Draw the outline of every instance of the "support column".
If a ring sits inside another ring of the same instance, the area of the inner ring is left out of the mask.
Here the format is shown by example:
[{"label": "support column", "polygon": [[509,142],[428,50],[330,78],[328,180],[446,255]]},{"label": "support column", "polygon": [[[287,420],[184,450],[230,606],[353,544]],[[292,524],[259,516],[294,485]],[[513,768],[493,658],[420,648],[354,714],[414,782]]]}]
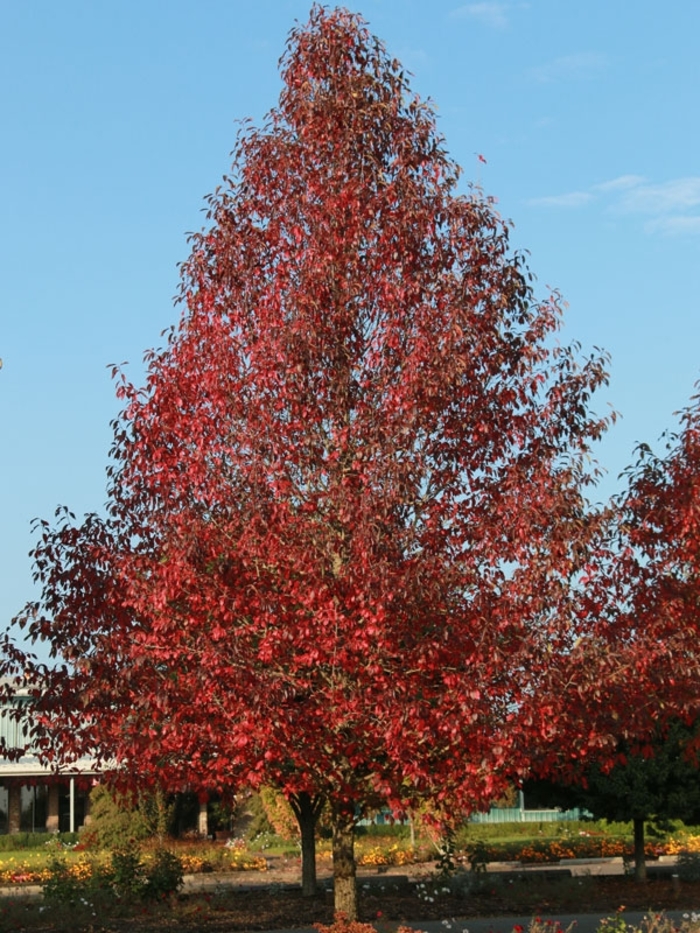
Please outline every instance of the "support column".
[{"label": "support column", "polygon": [[21,822],[21,786],[13,781],[8,784],[8,834],[16,834],[20,832]]},{"label": "support column", "polygon": [[209,834],[208,823],[207,802],[199,801],[198,828],[198,832],[200,836],[207,837]]},{"label": "support column", "polygon": [[[84,812],[84,816],[83,827],[87,827],[91,821],[91,795],[88,791],[85,796],[85,800],[84,805],[85,809]],[[94,787],[97,782],[98,781],[94,781],[92,786]]]},{"label": "support column", "polygon": [[59,802],[60,788],[57,783],[51,783],[48,788],[47,813],[47,817],[46,828],[48,832],[58,832],[60,828],[59,821]]}]

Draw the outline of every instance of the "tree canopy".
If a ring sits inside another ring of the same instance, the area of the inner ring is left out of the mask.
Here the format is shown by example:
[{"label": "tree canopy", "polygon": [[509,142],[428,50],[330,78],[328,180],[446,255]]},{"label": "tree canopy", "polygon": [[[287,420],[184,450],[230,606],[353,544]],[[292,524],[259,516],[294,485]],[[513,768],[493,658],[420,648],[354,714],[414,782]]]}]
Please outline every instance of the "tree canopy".
[{"label": "tree canopy", "polygon": [[162,349],[147,354],[147,381],[140,389],[118,373],[123,412],[116,422],[106,515],[40,523],[35,559],[43,596],[22,615],[32,639],[49,639],[56,664],[31,666],[26,654],[8,645],[8,654],[42,685],[38,700],[45,755],[67,759],[89,750],[133,780],[156,775],[171,785],[208,789],[270,782],[289,794],[330,800],[336,833],[336,897],[352,916],[354,880],[348,843],[358,809],[380,803],[400,811],[426,798],[470,809],[487,803],[528,767],[533,751],[557,729],[551,669],[569,656],[579,634],[571,605],[601,518],[587,503],[591,448],[608,424],[590,411],[590,395],[606,381],[605,358],[556,343],[562,308],[556,294],[537,299],[524,258],[509,248],[508,227],[479,190],[458,188],[459,169],[448,157],[431,107],[412,94],[405,74],[356,14],[314,7],[308,23],[292,30],[282,64],[283,91],[262,128],[241,128],[231,173],[209,199],[207,228],[191,237],[191,254],[182,266],[181,317]]}]

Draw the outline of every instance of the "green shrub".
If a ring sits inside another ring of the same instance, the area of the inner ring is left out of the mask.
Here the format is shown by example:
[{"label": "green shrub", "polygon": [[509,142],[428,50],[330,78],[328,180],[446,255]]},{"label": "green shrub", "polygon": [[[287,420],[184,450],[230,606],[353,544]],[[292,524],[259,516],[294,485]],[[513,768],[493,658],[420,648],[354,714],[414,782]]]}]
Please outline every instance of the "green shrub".
[{"label": "green shrub", "polygon": [[104,785],[97,785],[93,790],[90,797],[90,808],[91,818],[89,826],[83,833],[83,838],[90,844],[101,848],[122,849],[147,838],[156,837],[161,841],[169,831],[174,813],[174,805],[161,790],[142,792],[132,798],[121,797]]},{"label": "green shrub", "polygon": [[134,842],[146,839],[149,835],[149,826],[143,814],[124,799],[118,797],[104,785],[96,785],[90,796],[90,823],[84,834],[86,842],[99,848],[122,849],[132,846]]},{"label": "green shrub", "polygon": [[159,848],[154,853],[152,862],[146,865],[145,872],[145,884],[143,892],[143,896],[149,899],[159,900],[177,893],[183,884],[183,864],[176,854],[166,849]]},{"label": "green shrub", "polygon": [[28,833],[6,834],[0,835],[0,851],[12,851],[31,848],[31,849],[40,848],[48,844],[54,844],[58,841],[66,845],[71,845],[78,841],[80,837],[78,833]]},{"label": "green shrub", "polygon": [[112,884],[116,895],[138,898],[143,895],[147,884],[145,867],[142,862],[138,850],[132,849],[117,849],[111,852]]},{"label": "green shrub", "polygon": [[62,855],[52,853],[48,860],[49,875],[43,886],[43,894],[45,905],[52,907],[79,905],[108,909],[123,898],[130,903],[136,900],[162,900],[178,891],[183,885],[183,870],[181,860],[173,853],[166,849],[159,848],[154,851],[151,857],[144,859],[136,849],[113,851],[108,865],[93,859],[70,864]]},{"label": "green shrub", "polygon": [[692,882],[700,881],[700,852],[685,851],[678,854],[677,859],[677,872],[681,881]]},{"label": "green shrub", "polygon": [[259,794],[252,794],[246,803],[246,811],[250,821],[246,831],[246,839],[251,840],[263,834],[274,833],[274,829],[269,819]]},{"label": "green shrub", "polygon": [[409,839],[411,835],[411,829],[410,824],[394,823],[386,823],[376,824],[375,823],[359,825],[355,828],[357,837],[365,836],[374,838],[376,837],[389,839],[393,842],[397,839]]},{"label": "green shrub", "polygon": [[52,853],[48,860],[49,878],[44,882],[43,889],[44,902],[51,907],[101,902],[112,899],[112,875],[109,869],[93,860],[88,863],[70,864],[60,855]]}]

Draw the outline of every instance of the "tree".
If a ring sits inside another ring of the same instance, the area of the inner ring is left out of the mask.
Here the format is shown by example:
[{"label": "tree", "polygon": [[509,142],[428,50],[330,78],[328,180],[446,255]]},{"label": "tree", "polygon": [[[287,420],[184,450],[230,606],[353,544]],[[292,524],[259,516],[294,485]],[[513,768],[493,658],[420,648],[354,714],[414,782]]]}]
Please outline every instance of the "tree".
[{"label": "tree", "polygon": [[561,701],[556,713],[561,729],[571,729],[576,718],[595,734],[600,750],[592,754],[593,763],[583,760],[576,740],[565,747],[553,743],[534,764],[534,772],[546,772],[561,784],[556,792],[604,817],[632,819],[635,827],[635,868],[638,880],[645,880],[644,819],[651,817],[686,817],[698,808],[697,773],[700,655],[697,648],[700,616],[700,395],[681,414],[681,430],[666,436],[666,454],[660,458],[646,445],[639,446],[637,463],[625,472],[627,488],[617,497],[601,526],[601,542],[582,572],[586,585],[578,605],[582,631],[568,655],[566,663],[553,670]]},{"label": "tree", "polygon": [[529,800],[546,805],[579,806],[589,811],[597,818],[633,822],[635,877],[637,881],[646,882],[645,822],[651,820],[659,821],[676,818],[691,820],[700,812],[700,786],[697,763],[689,752],[698,729],[685,727],[680,721],[675,721],[669,728],[651,738],[644,753],[634,750],[626,740],[618,744],[618,763],[611,767],[592,762],[584,763],[575,784],[560,784],[550,781],[530,781],[525,783],[525,792]]},{"label": "tree", "polygon": [[[639,446],[637,463],[625,472],[626,489],[617,497],[609,513],[606,539],[585,569],[586,593],[579,607],[584,635],[571,654],[571,678],[567,686],[579,693],[589,719],[597,721],[599,733],[608,732],[613,743],[623,740],[642,753],[651,752],[654,738],[677,719],[694,725],[700,712],[700,654],[697,649],[700,622],[700,396],[695,396],[681,415],[681,430],[666,436],[666,456],[657,456],[648,445]],[[597,694],[590,683],[594,678],[603,679]],[[603,656],[607,659],[603,666],[595,661]]]},{"label": "tree", "polygon": [[[119,377],[125,408],[116,425],[107,515],[42,525],[34,558],[44,597],[22,616],[31,638],[48,639],[59,662],[32,670],[42,680],[39,727],[47,757],[97,749],[102,761],[119,761],[123,781],[158,775],[165,785],[200,789],[268,783],[285,791],[306,829],[325,799],[332,814],[336,908],[356,916],[353,826],[362,807],[387,805],[399,813],[427,798],[444,807],[474,809],[499,795],[555,727],[546,676],[577,638],[571,593],[600,520],[585,499],[590,449],[608,423],[589,411],[590,396],[606,379],[603,359],[554,343],[562,312],[556,295],[536,301],[525,260],[508,249],[508,229],[479,191],[457,192],[458,169],[446,154],[431,108],[411,94],[405,74],[355,14],[313,7],[309,23],[292,31],[282,65],[283,91],[264,128],[241,131],[231,174],[209,200],[208,228],[191,237],[192,254],[182,268],[182,318],[163,349],[149,353],[147,383],[141,390]],[[27,655],[7,646],[26,671]]]},{"label": "tree", "polygon": [[644,680],[647,694],[654,698],[665,716],[678,715],[695,722],[700,708],[700,655],[696,649],[700,628],[700,424],[700,395],[696,395],[681,415],[681,430],[666,437],[666,457],[658,457],[645,445],[640,446],[637,464],[627,472],[628,488],[620,503],[618,535],[621,542],[621,558],[618,563],[616,580],[619,603],[627,614],[629,631],[640,648],[641,660],[638,664],[638,676]]}]

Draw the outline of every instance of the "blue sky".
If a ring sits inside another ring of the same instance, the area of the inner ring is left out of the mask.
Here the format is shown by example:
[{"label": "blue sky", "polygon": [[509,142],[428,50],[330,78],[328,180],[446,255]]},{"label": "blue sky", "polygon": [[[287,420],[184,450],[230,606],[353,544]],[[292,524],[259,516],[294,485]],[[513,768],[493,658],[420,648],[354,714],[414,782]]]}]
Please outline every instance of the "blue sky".
[{"label": "blue sky", "polygon": [[[30,520],[51,517],[58,503],[81,513],[102,508],[111,419],[119,412],[107,365],[128,360],[131,377],[139,381],[142,354],[177,317],[171,301],[178,285],[177,263],[187,257],[186,231],[201,227],[203,199],[227,171],[238,118],[250,117],[258,124],[277,101],[280,85],[277,63],[294,20],[306,21],[311,3],[292,0],[198,0],[64,0],[0,1],[0,177],[2,294],[0,298],[0,424],[2,435],[0,624],[5,625],[32,595]],[[528,251],[541,287],[557,287],[569,303],[563,339],[605,348],[612,356],[612,385],[595,400],[601,412],[611,405],[623,415],[598,452],[608,473],[599,495],[611,494],[638,441],[654,443],[688,401],[700,376],[700,123],[698,119],[700,6],[695,0],[616,0],[496,2],[366,0],[349,4],[413,74],[413,90],[435,102],[448,150],[470,179],[480,183],[514,225],[512,244]]]}]

